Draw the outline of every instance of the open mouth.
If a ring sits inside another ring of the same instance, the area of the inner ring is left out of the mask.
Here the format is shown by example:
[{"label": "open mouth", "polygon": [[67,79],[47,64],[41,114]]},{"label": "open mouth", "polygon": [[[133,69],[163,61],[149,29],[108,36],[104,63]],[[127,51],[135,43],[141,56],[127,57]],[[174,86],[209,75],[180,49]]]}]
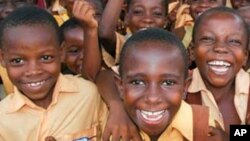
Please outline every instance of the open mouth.
[{"label": "open mouth", "polygon": [[140,110],[140,114],[143,121],[149,124],[156,124],[160,123],[163,119],[165,114],[168,113],[167,110],[154,111],[150,111]]},{"label": "open mouth", "polygon": [[39,87],[44,84],[47,80],[41,80],[43,81],[31,82],[25,84],[29,87]]},{"label": "open mouth", "polygon": [[212,60],[214,61],[209,61],[208,63],[209,67],[214,73],[219,74],[223,74],[227,73],[227,72],[231,66],[231,64],[229,62],[220,60]]}]

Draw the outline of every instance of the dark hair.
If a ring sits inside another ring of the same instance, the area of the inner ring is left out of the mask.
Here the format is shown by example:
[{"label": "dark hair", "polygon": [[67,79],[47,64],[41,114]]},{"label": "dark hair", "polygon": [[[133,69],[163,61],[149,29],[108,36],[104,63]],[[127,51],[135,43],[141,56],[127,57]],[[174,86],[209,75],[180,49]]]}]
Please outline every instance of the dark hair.
[{"label": "dark hair", "polygon": [[[171,44],[172,46],[180,51],[182,60],[185,65],[184,67],[185,77],[186,78],[188,74],[188,61],[187,52],[184,46],[180,40],[179,38],[178,38],[172,33],[163,29],[157,28],[147,28],[149,29],[139,31],[133,34],[125,43],[122,49],[119,61],[119,72],[122,77],[123,73],[125,59],[128,53],[128,50],[135,47],[134,44],[147,41],[158,42],[166,43],[167,44]],[[166,47],[168,47],[167,45]]]},{"label": "dark hair", "polygon": [[[168,14],[168,10],[169,0],[162,0],[164,4],[162,5],[164,6],[166,11],[165,12],[166,16]],[[131,4],[133,0],[126,0],[127,7],[127,11],[128,11],[130,7],[130,3]]]},{"label": "dark hair", "polygon": [[[245,30],[243,31],[246,32],[247,37],[249,37],[248,26],[246,22],[244,20],[239,14],[238,11],[234,10],[234,9],[222,6],[223,7],[218,7],[212,8],[206,11],[201,15],[198,18],[195,22],[195,24],[192,35],[192,41],[195,42],[195,38],[198,30],[200,26],[205,19],[211,15],[216,13],[217,14],[228,14],[232,15],[237,18],[241,21],[242,21],[243,26]],[[247,43],[248,45],[248,41],[247,39]]]},{"label": "dark hair", "polygon": [[79,22],[74,18],[71,18],[69,19],[62,24],[59,29],[60,37],[62,40],[66,40],[65,39],[64,35],[67,30],[79,27],[81,28],[81,26]]},{"label": "dark hair", "polygon": [[3,35],[6,29],[15,27],[23,25],[31,26],[38,25],[47,25],[51,27],[55,30],[55,34],[57,37],[59,45],[60,44],[62,40],[60,39],[59,32],[59,28],[57,23],[53,16],[45,10],[34,6],[25,6],[27,7],[22,7],[18,8],[12,12],[1,22],[0,29],[0,47],[2,47],[3,39]]}]

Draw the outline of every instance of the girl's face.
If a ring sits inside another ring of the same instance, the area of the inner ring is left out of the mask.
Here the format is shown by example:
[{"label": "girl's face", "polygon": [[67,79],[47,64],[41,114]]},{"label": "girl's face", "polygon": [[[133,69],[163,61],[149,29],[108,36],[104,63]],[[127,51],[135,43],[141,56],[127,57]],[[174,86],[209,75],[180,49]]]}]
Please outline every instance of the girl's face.
[{"label": "girl's face", "polygon": [[132,32],[133,33],[141,29],[151,27],[158,27],[162,28],[165,26],[166,22],[166,8],[164,5],[164,4],[163,0],[133,0],[129,6],[128,12],[126,13],[125,22]]}]

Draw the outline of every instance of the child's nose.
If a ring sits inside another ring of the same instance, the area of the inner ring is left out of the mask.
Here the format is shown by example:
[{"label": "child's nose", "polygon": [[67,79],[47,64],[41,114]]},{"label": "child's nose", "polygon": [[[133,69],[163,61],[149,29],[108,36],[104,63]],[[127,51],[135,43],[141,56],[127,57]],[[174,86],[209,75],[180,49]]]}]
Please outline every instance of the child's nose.
[{"label": "child's nose", "polygon": [[229,46],[225,43],[223,42],[217,42],[214,47],[214,49],[213,47],[214,52],[223,54],[228,53],[228,49],[227,46]]},{"label": "child's nose", "polygon": [[158,90],[157,85],[153,85],[153,84],[149,86],[145,93],[145,100],[147,104],[152,105],[156,105],[160,103],[161,101],[161,96],[160,98],[161,92]]},{"label": "child's nose", "polygon": [[144,14],[146,15],[143,17],[143,22],[147,24],[148,25],[150,25],[154,23],[154,19],[153,19],[152,15],[148,14]]},{"label": "child's nose", "polygon": [[30,62],[28,65],[27,70],[25,74],[26,76],[30,76],[37,75],[42,73],[41,65],[38,64],[40,63],[34,62]]}]

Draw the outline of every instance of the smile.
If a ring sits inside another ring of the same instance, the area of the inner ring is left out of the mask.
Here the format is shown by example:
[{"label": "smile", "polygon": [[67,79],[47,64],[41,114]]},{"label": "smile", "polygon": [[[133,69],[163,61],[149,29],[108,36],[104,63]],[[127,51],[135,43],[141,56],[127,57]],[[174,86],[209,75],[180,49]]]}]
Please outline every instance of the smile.
[{"label": "smile", "polygon": [[159,121],[161,119],[162,119],[163,116],[165,112],[165,110],[157,111],[153,112],[149,111],[140,110],[141,116],[147,121],[152,121],[150,122]]},{"label": "smile", "polygon": [[41,80],[43,81],[34,82],[26,83],[29,87],[38,87],[42,85],[47,81],[45,80]]},{"label": "smile", "polygon": [[215,72],[217,74],[223,74],[227,72],[231,66],[232,65],[228,62],[219,60],[216,60],[208,62],[209,68]]}]

